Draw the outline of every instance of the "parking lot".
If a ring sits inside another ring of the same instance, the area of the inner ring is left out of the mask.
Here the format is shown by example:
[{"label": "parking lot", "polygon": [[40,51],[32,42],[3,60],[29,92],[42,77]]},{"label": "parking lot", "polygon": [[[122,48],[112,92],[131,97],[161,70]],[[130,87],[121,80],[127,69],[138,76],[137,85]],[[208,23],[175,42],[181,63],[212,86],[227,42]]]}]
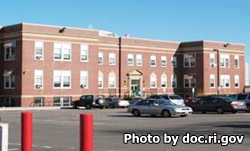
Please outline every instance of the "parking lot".
[{"label": "parking lot", "polygon": [[[94,150],[97,151],[154,151],[209,151],[213,150],[228,151],[240,150],[245,151],[249,150],[250,142],[250,113],[243,113],[245,112],[234,114],[229,113],[223,114],[217,114],[213,113],[201,114],[196,113],[183,118],[175,117],[169,118],[145,116],[139,117],[134,117],[130,114],[126,112],[126,109],[95,109],[91,110],[79,109],[59,109],[55,110],[35,110],[29,112],[33,112],[33,151],[79,151],[79,115],[83,113],[90,113],[94,115]],[[221,144],[183,144],[180,138],[176,146],[172,146],[172,143],[167,143],[163,141],[163,134],[183,137],[186,133],[190,133],[192,135],[214,135],[215,132],[218,136],[225,135],[244,135],[244,140],[242,144],[230,144],[227,146],[221,146]],[[21,112],[25,111],[1,111],[0,116],[3,123],[9,123],[9,151],[21,150]],[[123,141],[124,133],[133,133],[139,136],[150,134],[154,136],[159,136],[162,140],[157,144],[132,144],[129,140],[128,144],[124,144]]]}]

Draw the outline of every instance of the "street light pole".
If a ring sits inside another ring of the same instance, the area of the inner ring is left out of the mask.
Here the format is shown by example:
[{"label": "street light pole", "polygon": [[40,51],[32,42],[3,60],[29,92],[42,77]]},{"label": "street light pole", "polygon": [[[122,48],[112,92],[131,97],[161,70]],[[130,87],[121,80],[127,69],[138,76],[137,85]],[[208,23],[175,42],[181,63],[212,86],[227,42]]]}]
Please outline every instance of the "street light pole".
[{"label": "street light pole", "polygon": [[219,54],[219,50],[217,49],[213,49],[213,51],[216,51],[217,55],[216,53],[217,57],[217,95],[221,94],[220,93],[220,75],[219,72],[220,64],[219,60],[220,62]]}]

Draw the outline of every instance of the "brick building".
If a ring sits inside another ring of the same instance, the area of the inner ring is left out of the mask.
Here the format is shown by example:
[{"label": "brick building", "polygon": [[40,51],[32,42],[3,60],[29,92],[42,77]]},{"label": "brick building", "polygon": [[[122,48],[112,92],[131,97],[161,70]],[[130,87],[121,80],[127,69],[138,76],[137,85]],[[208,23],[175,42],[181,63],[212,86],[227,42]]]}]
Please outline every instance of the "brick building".
[{"label": "brick building", "polygon": [[107,96],[123,96],[139,95],[146,96],[151,94],[174,93],[180,94],[184,96],[192,95],[226,94],[242,92],[244,87],[245,76],[244,72],[245,66],[244,49],[244,45],[240,44],[206,41],[182,42],[172,42],[135,38],[127,36],[120,37],[110,32],[95,30],[32,24],[23,23],[9,26],[1,27],[0,32],[0,50],[1,54],[0,63],[1,65],[0,72],[3,76],[0,76],[0,106],[68,106],[72,100],[78,99],[81,94],[103,94]]}]

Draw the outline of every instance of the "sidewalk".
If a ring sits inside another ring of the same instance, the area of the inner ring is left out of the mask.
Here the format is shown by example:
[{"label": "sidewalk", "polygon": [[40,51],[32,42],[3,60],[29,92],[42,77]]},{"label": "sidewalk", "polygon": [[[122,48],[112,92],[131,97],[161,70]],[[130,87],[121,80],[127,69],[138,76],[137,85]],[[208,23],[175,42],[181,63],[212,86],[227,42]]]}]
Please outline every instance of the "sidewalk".
[{"label": "sidewalk", "polygon": [[64,109],[73,108],[70,106],[65,107],[55,106],[46,106],[48,107],[44,106],[46,107],[0,107],[0,112],[3,111],[11,111],[26,110],[53,110]]}]

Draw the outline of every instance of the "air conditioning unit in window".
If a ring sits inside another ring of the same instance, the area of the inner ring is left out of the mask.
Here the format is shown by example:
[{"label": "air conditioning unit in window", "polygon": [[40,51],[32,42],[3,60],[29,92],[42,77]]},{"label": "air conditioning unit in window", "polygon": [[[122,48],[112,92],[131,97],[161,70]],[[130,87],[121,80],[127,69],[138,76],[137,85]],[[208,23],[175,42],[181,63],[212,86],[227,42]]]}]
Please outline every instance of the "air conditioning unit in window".
[{"label": "air conditioning unit in window", "polygon": [[42,56],[36,56],[36,59],[42,59]]},{"label": "air conditioning unit in window", "polygon": [[36,83],[35,88],[40,89],[42,86],[43,85],[37,84]]},{"label": "air conditioning unit in window", "polygon": [[216,67],[216,64],[213,63],[209,65],[212,67]]},{"label": "air conditioning unit in window", "polygon": [[87,85],[82,85],[84,84],[80,85],[81,88],[85,88],[86,86]]}]

